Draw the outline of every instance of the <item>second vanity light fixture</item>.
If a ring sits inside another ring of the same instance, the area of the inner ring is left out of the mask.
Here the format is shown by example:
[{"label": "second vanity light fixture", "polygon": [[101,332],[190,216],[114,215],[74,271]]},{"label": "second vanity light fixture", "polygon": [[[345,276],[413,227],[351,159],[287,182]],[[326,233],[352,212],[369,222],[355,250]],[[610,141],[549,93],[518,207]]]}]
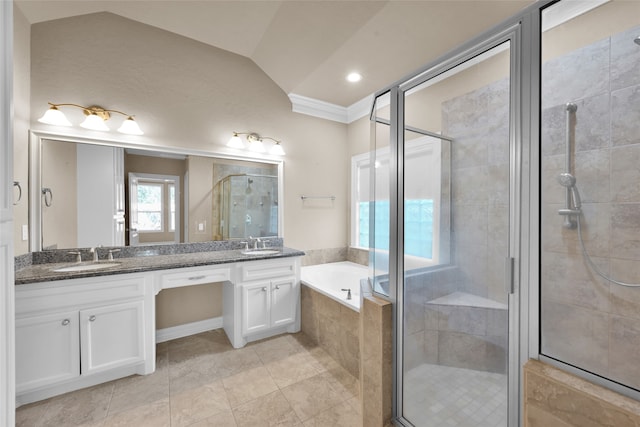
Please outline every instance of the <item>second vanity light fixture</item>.
[{"label": "second vanity light fixture", "polygon": [[77,104],[67,103],[55,104],[49,102],[50,107],[38,121],[42,123],[58,126],[72,126],[72,124],[58,107],[65,106],[69,106],[82,109],[86,117],[80,126],[87,129],[101,131],[109,131],[109,127],[104,123],[111,117],[111,113],[116,113],[125,116],[126,118],[118,130],[121,133],[133,135],[143,135],[142,131],[139,127],[133,116],[117,110],[105,109],[99,106],[95,106],[85,107]]},{"label": "second vanity light fixture", "polygon": [[273,145],[269,148],[269,154],[276,155],[285,155],[285,152],[282,147],[280,141],[268,136],[260,136],[259,134],[252,132],[233,132],[233,135],[227,144],[228,147],[239,149],[244,149],[245,145],[239,135],[246,135],[246,139],[248,143],[248,150],[257,153],[265,153],[266,149],[263,143],[264,139],[273,141]]}]

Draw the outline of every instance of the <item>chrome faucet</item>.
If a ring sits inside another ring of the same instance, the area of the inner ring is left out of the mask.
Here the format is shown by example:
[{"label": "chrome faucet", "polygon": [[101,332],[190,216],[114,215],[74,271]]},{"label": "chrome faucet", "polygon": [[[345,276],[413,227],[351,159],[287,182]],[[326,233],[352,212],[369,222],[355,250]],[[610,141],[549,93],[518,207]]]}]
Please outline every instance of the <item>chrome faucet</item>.
[{"label": "chrome faucet", "polygon": [[93,262],[95,262],[99,261],[98,247],[92,247],[89,252],[93,254]]},{"label": "chrome faucet", "polygon": [[351,300],[352,299],[351,290],[350,288],[346,289],[341,289],[342,291],[346,291],[347,293],[346,299],[349,300]]},{"label": "chrome faucet", "polygon": [[77,263],[81,263],[82,262],[81,253],[80,251],[70,251],[67,253],[74,255],[76,255],[76,261]]},{"label": "chrome faucet", "polygon": [[259,243],[261,243],[262,242],[260,238],[254,238],[251,236],[249,236],[249,241],[252,242],[253,242],[253,249],[258,249],[259,247]]}]

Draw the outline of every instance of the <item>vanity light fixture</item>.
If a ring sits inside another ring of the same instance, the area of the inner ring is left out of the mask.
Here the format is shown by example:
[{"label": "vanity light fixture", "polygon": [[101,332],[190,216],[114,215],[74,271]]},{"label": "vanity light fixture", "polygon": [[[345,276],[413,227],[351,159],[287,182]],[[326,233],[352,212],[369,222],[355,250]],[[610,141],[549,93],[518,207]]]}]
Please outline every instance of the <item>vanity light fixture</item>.
[{"label": "vanity light fixture", "polygon": [[252,132],[233,132],[233,134],[227,145],[228,147],[238,149],[244,149],[245,145],[239,135],[246,135],[246,139],[248,144],[247,150],[257,153],[263,153],[267,151],[264,145],[264,140],[269,140],[273,141],[273,145],[269,148],[269,154],[283,156],[285,152],[281,145],[281,141],[277,140],[274,138],[266,136],[260,136],[259,134]]},{"label": "vanity light fixture", "polygon": [[81,127],[92,130],[104,131],[108,131],[109,129],[105,122],[111,117],[111,113],[117,113],[127,117],[118,129],[119,132],[132,135],[143,135],[142,131],[134,120],[133,116],[117,110],[105,109],[99,106],[95,106],[85,107],[77,104],[67,103],[55,104],[49,102],[50,107],[38,121],[42,123],[58,126],[72,126],[72,124],[58,108],[62,106],[70,106],[82,109],[87,118],[80,124]]}]

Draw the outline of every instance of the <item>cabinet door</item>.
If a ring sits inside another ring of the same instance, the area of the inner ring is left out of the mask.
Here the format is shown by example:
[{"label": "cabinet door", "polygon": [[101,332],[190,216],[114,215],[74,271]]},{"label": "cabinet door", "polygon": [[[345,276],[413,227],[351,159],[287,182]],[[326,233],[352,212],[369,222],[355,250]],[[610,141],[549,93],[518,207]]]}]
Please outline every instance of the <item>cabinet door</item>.
[{"label": "cabinet door", "polygon": [[111,369],[144,361],[144,331],[143,300],[88,309],[80,311],[80,329],[82,345],[81,349],[82,361],[82,374],[86,375],[104,371]]},{"label": "cabinet door", "polygon": [[270,283],[268,280],[251,284],[242,285],[242,335],[246,335],[270,328],[269,327]]},{"label": "cabinet door", "polygon": [[271,281],[271,327],[277,327],[294,322],[296,318],[298,295],[298,289],[295,277],[291,277]]},{"label": "cabinet door", "polygon": [[16,389],[18,393],[76,377],[80,375],[78,311],[72,311],[53,314],[16,319]]}]

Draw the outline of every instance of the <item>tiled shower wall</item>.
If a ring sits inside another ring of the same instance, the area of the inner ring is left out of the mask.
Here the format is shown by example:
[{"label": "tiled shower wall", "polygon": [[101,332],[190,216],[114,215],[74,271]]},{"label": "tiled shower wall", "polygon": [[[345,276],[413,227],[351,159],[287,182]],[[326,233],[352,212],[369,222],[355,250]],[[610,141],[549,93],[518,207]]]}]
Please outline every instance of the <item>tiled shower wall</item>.
[{"label": "tiled shower wall", "polygon": [[505,372],[507,348],[507,310],[492,310],[485,307],[443,306],[429,302],[455,292],[462,292],[506,304],[507,300],[504,284],[505,258],[508,252],[509,186],[509,80],[505,77],[489,85],[442,103],[443,134],[454,138],[451,144],[451,209],[452,267],[431,272],[408,275],[405,282],[405,334],[404,367],[407,371],[423,363],[436,364],[495,372]]},{"label": "tiled shower wall", "polygon": [[455,138],[451,145],[452,220],[453,260],[464,276],[461,284],[463,291],[504,303],[508,302],[504,285],[504,272],[505,258],[508,254],[509,232],[509,80],[505,77],[491,84],[442,103],[442,134]]},{"label": "tiled shower wall", "polygon": [[565,190],[556,181],[558,174],[565,171],[565,103],[570,102],[577,104],[573,171],[583,203],[581,221],[586,247],[594,262],[604,273],[620,281],[640,283],[640,138],[640,47],[632,41],[640,32],[640,26],[592,44],[546,62],[542,70],[542,255],[541,283],[542,293],[542,353],[636,388],[640,388],[640,364],[636,363],[640,350],[640,288],[627,288],[610,283],[596,275],[588,266],[582,254],[576,230],[562,228],[563,218],[556,213],[565,203]]}]

